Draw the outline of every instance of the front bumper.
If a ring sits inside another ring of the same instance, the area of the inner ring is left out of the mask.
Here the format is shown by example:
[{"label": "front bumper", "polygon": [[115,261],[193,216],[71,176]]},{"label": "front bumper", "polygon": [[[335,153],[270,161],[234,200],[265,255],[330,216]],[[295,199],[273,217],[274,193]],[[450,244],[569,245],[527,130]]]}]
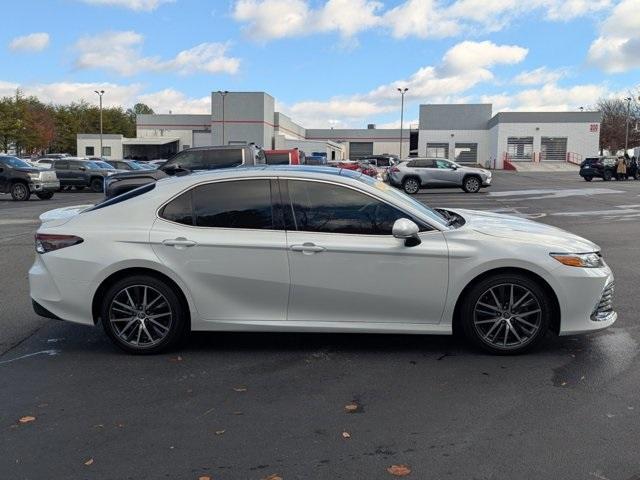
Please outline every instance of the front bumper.
[{"label": "front bumper", "polygon": [[39,181],[34,181],[29,184],[29,188],[32,193],[49,192],[54,192],[59,190],[60,186],[60,180],[56,180],[54,181],[47,181],[43,182]]},{"label": "front bumper", "polygon": [[492,182],[492,177],[488,177],[483,180],[482,185],[484,187],[490,187]]}]

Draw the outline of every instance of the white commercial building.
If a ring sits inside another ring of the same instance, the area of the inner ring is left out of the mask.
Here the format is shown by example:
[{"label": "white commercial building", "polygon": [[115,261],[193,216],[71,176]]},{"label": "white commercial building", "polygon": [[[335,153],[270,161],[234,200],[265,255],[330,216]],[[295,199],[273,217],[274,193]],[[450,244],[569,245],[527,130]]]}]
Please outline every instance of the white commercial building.
[{"label": "white commercial building", "polygon": [[[374,124],[362,129],[307,129],[282,113],[275,111],[275,99],[265,92],[229,92],[224,95],[213,92],[211,114],[194,115],[166,114],[138,115],[135,140],[115,135],[103,135],[104,156],[113,158],[122,157],[150,159],[168,157],[183,149],[196,146],[255,143],[267,149],[283,149],[298,148],[309,154],[326,155],[328,160],[354,159],[374,155],[387,154],[407,156],[412,155],[443,157],[463,163],[479,164],[492,168],[506,168],[513,162],[579,161],[584,157],[598,154],[601,112],[503,112],[493,115],[492,104],[426,104],[420,106],[418,128],[401,129],[377,129]],[[89,156],[91,150],[96,157],[99,150],[99,135],[80,135],[78,137],[78,155]]]}]

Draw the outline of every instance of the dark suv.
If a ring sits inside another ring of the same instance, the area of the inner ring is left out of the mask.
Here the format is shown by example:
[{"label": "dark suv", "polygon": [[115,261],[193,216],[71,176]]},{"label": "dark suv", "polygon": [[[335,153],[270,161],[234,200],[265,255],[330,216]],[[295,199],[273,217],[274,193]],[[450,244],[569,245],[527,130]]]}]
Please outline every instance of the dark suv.
[{"label": "dark suv", "polygon": [[169,160],[156,170],[141,170],[124,172],[109,176],[105,183],[105,198],[110,198],[121,194],[143,185],[174,175],[183,175],[196,171],[235,167],[246,165],[266,164],[264,151],[259,147],[253,144],[248,145],[195,147],[183,150]]},{"label": "dark suv", "polygon": [[31,194],[34,193],[42,200],[47,200],[52,198],[55,191],[59,189],[60,185],[55,172],[47,170],[35,168],[23,160],[12,156],[0,156],[0,193],[10,193],[13,199],[19,201],[25,201],[29,199]]},{"label": "dark suv", "polygon": [[[103,191],[104,179],[110,175],[116,173],[116,170],[107,165],[106,167],[95,162],[81,159],[65,158],[52,160],[51,169],[55,171],[60,183],[61,188],[73,187],[77,189],[82,189],[88,187],[94,192],[98,193]],[[38,164],[45,163],[41,159]]]},{"label": "dark suv", "polygon": [[[584,178],[585,181],[590,181],[594,178],[601,178],[605,181],[609,181],[613,178],[617,178],[617,158],[610,156],[602,156],[598,157],[590,157],[585,159],[581,164],[579,175]],[[626,174],[627,178],[633,178],[637,180],[639,178],[638,165],[634,162],[628,162]]]}]

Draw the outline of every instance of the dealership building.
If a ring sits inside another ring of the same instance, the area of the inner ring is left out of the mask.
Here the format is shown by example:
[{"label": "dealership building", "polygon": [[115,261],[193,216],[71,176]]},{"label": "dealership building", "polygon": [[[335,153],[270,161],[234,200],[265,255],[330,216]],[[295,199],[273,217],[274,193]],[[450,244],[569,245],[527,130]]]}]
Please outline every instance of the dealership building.
[{"label": "dealership building", "polygon": [[[299,148],[308,154],[325,155],[328,160],[355,159],[377,154],[400,154],[401,143],[403,156],[427,156],[452,159],[461,163],[478,164],[493,168],[504,168],[515,162],[553,162],[578,161],[585,157],[598,154],[601,112],[589,111],[563,112],[501,112],[494,114],[491,104],[420,104],[418,125],[406,129],[401,133],[400,129],[381,129],[372,124],[363,129],[307,129],[283,113],[275,111],[275,99],[265,92],[228,92],[225,96],[213,91],[211,98],[211,114],[159,114],[137,115],[136,138],[126,138],[120,135],[103,135],[103,156],[111,158],[167,158],[186,148],[211,145],[237,145],[255,143],[267,149],[284,149]],[[100,136],[95,134],[79,134],[77,138],[78,156],[96,156],[100,148]]]}]

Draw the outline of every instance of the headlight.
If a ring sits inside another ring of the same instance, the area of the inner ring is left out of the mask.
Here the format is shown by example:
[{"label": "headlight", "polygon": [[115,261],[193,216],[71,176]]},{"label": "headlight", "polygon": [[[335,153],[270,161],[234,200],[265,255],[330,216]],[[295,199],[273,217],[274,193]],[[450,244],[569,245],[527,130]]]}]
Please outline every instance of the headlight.
[{"label": "headlight", "polygon": [[40,173],[28,173],[29,178],[32,180],[39,180],[40,178]]},{"label": "headlight", "polygon": [[600,252],[591,252],[593,253],[571,254],[565,254],[555,253],[549,254],[556,260],[565,265],[574,267],[591,268],[599,268],[605,266]]}]

